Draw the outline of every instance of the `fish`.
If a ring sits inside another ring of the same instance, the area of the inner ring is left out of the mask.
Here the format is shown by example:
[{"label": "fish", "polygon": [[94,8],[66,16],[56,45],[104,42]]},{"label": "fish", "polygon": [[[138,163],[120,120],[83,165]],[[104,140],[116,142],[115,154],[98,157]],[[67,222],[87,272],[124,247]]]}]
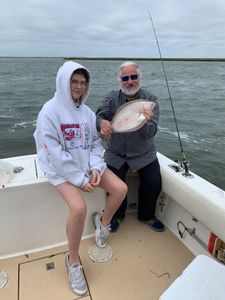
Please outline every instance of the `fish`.
[{"label": "fish", "polygon": [[111,122],[111,127],[112,125],[113,132],[117,133],[128,132],[132,132],[137,130],[141,128],[147,121],[147,120],[143,114],[144,110],[148,110],[152,111],[154,109],[155,103],[151,101],[142,99],[136,99],[138,100],[133,100],[126,103],[119,107],[114,116]]}]

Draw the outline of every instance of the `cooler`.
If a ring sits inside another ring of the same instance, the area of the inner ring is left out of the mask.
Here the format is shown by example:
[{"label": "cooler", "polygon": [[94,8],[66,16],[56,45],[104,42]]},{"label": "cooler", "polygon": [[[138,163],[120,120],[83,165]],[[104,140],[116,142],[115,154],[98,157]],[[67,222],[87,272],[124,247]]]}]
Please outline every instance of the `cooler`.
[{"label": "cooler", "polygon": [[188,266],[183,272],[160,297],[159,300],[208,300],[225,299],[225,265],[224,265],[205,255],[198,255]]}]

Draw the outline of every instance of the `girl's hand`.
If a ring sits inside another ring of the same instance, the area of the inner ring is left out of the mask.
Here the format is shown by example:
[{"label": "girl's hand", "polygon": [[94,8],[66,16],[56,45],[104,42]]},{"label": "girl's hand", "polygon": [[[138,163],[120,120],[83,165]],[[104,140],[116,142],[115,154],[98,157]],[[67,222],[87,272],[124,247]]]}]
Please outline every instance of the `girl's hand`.
[{"label": "girl's hand", "polygon": [[95,186],[99,185],[101,178],[100,173],[98,169],[93,169],[92,172],[92,176],[90,180],[91,181],[89,181],[92,186]]},{"label": "girl's hand", "polygon": [[94,187],[92,186],[90,182],[88,182],[80,189],[84,192],[93,192],[94,191]]}]

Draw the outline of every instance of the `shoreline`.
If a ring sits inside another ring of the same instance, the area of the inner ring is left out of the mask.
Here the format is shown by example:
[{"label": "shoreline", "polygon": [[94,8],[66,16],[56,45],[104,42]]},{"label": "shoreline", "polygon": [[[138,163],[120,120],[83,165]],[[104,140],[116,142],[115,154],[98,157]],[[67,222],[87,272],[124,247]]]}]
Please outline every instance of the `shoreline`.
[{"label": "shoreline", "polygon": [[157,58],[139,58],[115,57],[65,57],[64,60],[89,60],[114,61],[118,61],[118,60],[122,61],[126,61],[130,60],[135,61],[175,61],[184,61],[191,62],[189,61],[198,62],[225,62],[225,58],[161,58],[163,59]]},{"label": "shoreline", "polygon": [[74,56],[68,57],[53,57],[31,56],[25,57],[27,56],[18,56],[20,57],[12,56],[0,56],[0,59],[9,58],[16,59],[14,58],[21,59],[25,59],[23,58],[30,59],[53,59],[74,60],[83,60],[104,61],[153,61],[166,61],[171,62],[175,61],[176,62],[180,61],[185,62],[225,62],[225,58],[161,58],[150,58],[130,57],[78,57]]}]

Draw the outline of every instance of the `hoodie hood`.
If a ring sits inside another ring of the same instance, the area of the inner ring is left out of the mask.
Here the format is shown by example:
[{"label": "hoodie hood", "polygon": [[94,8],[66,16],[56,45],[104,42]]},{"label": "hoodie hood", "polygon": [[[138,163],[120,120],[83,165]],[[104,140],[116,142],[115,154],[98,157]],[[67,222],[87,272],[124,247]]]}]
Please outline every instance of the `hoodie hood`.
[{"label": "hoodie hood", "polygon": [[84,104],[85,103],[89,93],[90,87],[90,74],[89,70],[80,64],[77,63],[72,61],[66,61],[59,69],[56,78],[56,90],[54,98],[62,104],[65,105],[74,105],[74,103],[73,99],[71,95],[70,84],[71,77],[74,71],[78,69],[84,69],[88,72],[89,76],[89,81],[87,85],[87,87],[84,93],[81,97],[80,101],[80,105]]}]

